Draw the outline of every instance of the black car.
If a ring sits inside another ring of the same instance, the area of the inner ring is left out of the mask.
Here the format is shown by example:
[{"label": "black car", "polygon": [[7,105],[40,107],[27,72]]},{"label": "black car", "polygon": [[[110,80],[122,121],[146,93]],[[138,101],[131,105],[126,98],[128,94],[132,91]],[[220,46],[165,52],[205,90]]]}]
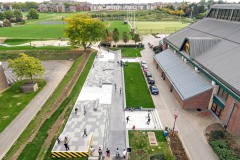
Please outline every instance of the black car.
[{"label": "black car", "polygon": [[146,77],[152,77],[152,75],[150,71],[144,71]]},{"label": "black car", "polygon": [[158,88],[154,85],[150,85],[149,87],[151,94],[153,94],[158,95],[159,93],[159,92]]},{"label": "black car", "polygon": [[155,82],[154,78],[150,77],[147,77],[148,84],[155,84]]}]

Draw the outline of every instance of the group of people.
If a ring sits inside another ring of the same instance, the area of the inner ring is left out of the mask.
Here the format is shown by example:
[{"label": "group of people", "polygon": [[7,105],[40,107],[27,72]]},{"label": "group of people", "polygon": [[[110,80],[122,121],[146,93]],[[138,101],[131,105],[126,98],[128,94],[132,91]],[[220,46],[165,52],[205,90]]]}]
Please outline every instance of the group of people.
[{"label": "group of people", "polygon": [[[83,109],[84,111],[84,115],[86,115],[86,107],[85,105]],[[78,110],[77,106],[74,110],[75,110],[75,114],[77,114]]]},{"label": "group of people", "polygon": [[[90,154],[92,157],[95,150],[92,145],[90,148]],[[116,158],[120,158],[120,152],[118,148],[117,148],[115,152],[116,152]],[[100,158],[102,155],[102,150],[100,146],[98,149],[98,154]],[[125,159],[127,155],[127,151],[124,149],[122,153],[124,159]],[[109,157],[110,157],[110,151],[107,147],[106,152],[106,156]]]}]

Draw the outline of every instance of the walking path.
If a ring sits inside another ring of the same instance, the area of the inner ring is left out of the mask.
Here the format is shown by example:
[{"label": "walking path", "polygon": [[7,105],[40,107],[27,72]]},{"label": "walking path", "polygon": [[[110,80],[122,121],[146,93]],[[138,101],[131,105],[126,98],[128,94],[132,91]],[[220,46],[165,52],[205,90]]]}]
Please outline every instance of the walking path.
[{"label": "walking path", "polygon": [[[143,41],[146,47],[141,53],[142,53],[143,58],[147,63],[156,82],[157,88],[158,86],[160,92],[158,96],[152,96],[154,101],[155,106],[161,118],[162,123],[164,127],[166,126],[172,129],[174,118],[174,113],[177,113],[179,116],[176,122],[176,128],[179,132],[180,137],[186,149],[190,156],[190,159],[197,160],[209,159],[213,160],[217,160],[218,158],[211,148],[208,144],[204,135],[204,131],[208,125],[219,122],[214,115],[210,114],[206,117],[200,116],[200,113],[195,110],[183,110],[177,102],[173,94],[170,92],[168,87],[162,78],[153,62],[153,58],[154,54],[152,50],[148,47],[147,43],[149,42],[155,46],[159,44],[159,38],[157,39],[152,36],[144,36]],[[206,112],[211,112],[210,110]]]},{"label": "walking path", "polygon": [[25,108],[8,126],[0,135],[0,143],[1,141],[0,150],[0,158],[1,160],[21,134],[33,118],[41,108],[60,82],[71,66],[72,63],[68,63],[67,65],[61,65],[61,69],[57,68],[60,66],[53,66],[51,67],[51,71],[49,71],[48,75],[47,73],[45,78],[47,82],[47,84],[46,85],[38,95],[34,97],[31,101]]}]

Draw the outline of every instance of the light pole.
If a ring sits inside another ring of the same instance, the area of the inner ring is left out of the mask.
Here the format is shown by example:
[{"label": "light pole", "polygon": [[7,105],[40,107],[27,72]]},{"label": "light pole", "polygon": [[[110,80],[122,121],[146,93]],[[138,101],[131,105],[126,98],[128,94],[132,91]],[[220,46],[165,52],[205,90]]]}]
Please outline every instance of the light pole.
[{"label": "light pole", "polygon": [[178,118],[178,114],[176,112],[174,115],[174,120],[173,131],[173,135],[174,133],[174,132],[176,120]]}]

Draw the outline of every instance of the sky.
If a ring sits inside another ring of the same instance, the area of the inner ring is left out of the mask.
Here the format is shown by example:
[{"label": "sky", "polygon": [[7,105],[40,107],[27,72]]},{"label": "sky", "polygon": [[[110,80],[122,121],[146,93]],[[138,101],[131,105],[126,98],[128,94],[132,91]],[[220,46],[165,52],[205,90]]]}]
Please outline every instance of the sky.
[{"label": "sky", "polygon": [[[116,0],[77,0],[80,1],[85,1],[96,4],[101,3],[103,4],[108,3],[149,3],[158,2],[162,2],[166,3],[167,2],[181,2],[184,0],[120,0],[122,1]],[[0,0],[0,2],[23,2],[27,1],[42,2],[43,0]],[[233,2],[239,2],[240,0],[224,0],[222,1],[226,1],[230,3]],[[190,2],[198,2],[201,0],[185,0],[183,1]],[[219,0],[214,0],[217,1]],[[45,0],[46,1],[48,0]]]}]

